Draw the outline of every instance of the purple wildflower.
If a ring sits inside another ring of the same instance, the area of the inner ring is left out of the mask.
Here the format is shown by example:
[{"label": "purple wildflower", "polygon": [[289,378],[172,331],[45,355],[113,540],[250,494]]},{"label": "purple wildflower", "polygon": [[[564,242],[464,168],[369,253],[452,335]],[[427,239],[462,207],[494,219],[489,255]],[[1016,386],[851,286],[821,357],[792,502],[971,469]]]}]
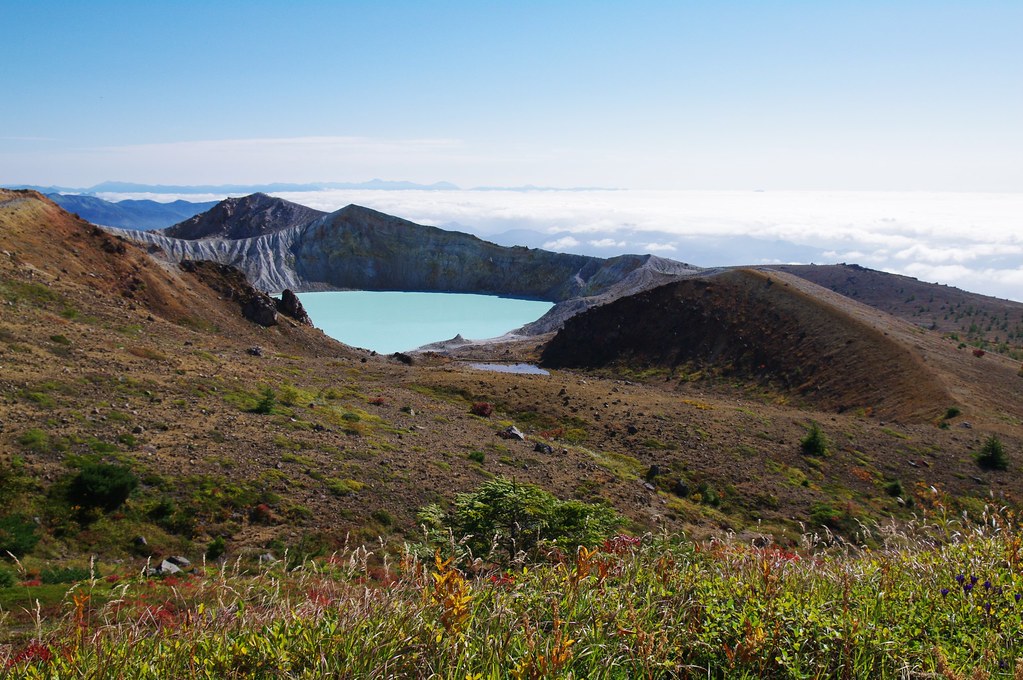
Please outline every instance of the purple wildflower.
[{"label": "purple wildflower", "polygon": [[990,590],[991,588],[991,583],[988,579],[984,581],[983,586],[986,590]]},{"label": "purple wildflower", "polygon": [[949,591],[949,589],[947,588],[942,588],[940,592],[942,596],[942,597],[946,597],[948,595]]},{"label": "purple wildflower", "polygon": [[971,584],[975,585],[978,581],[979,580],[977,576],[971,574],[970,579]]},{"label": "purple wildflower", "polygon": [[962,584],[964,580],[964,575],[960,573],[955,576],[955,579],[957,583]]},{"label": "purple wildflower", "polygon": [[973,590],[974,584],[970,583],[965,583],[963,587],[964,592],[968,593]]}]

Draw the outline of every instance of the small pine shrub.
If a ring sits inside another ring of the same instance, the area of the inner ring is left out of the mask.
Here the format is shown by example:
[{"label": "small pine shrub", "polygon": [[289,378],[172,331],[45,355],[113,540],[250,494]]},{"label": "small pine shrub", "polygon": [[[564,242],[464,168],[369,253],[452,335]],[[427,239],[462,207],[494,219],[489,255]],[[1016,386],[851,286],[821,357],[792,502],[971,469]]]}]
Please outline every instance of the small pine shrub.
[{"label": "small pine shrub", "polygon": [[0,567],[0,588],[9,588],[17,584],[17,579],[14,573],[9,570]]},{"label": "small pine shrub", "polygon": [[945,420],[953,419],[961,414],[961,409],[956,406],[952,406],[947,409],[944,416]]},{"label": "small pine shrub", "polygon": [[7,557],[8,553],[20,557],[30,552],[39,541],[39,537],[36,533],[36,524],[31,520],[20,515],[10,515],[0,519],[0,556]]},{"label": "small pine shrub", "polygon": [[884,487],[886,493],[890,496],[895,497],[899,497],[903,495],[903,488],[901,482],[898,480],[893,480],[886,483]]},{"label": "small pine shrub", "polygon": [[224,538],[219,536],[209,542],[205,553],[207,560],[214,561],[222,557],[226,552],[226,542]]},{"label": "small pine shrub", "polygon": [[122,465],[101,463],[86,463],[80,469],[78,473],[71,481],[68,491],[68,499],[74,504],[84,508],[100,508],[109,512],[118,508],[138,485],[138,479],[128,467]]},{"label": "small pine shrub", "polygon": [[467,457],[470,460],[480,464],[484,463],[485,459],[485,453],[480,450],[474,450],[469,453]]},{"label": "small pine shrub", "polygon": [[274,390],[268,387],[263,390],[261,399],[252,410],[253,413],[267,415],[272,413],[277,403],[277,398]]},{"label": "small pine shrub", "polygon": [[975,459],[977,464],[983,469],[988,470],[1004,470],[1008,469],[1008,459],[1001,442],[996,436],[991,435],[985,442]]},{"label": "small pine shrub", "polygon": [[804,455],[822,457],[827,455],[828,451],[828,444],[826,436],[818,423],[812,422],[807,434],[801,441],[801,449]]},{"label": "small pine shrub", "polygon": [[470,412],[474,415],[486,418],[491,416],[494,410],[493,405],[487,402],[477,402],[471,407]]}]

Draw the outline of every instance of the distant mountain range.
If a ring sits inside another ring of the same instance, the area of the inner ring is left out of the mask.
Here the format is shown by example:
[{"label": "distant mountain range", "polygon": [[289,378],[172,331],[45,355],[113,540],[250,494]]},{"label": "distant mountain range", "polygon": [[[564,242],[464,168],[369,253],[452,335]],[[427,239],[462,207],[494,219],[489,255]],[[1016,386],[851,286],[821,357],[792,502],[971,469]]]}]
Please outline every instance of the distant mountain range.
[{"label": "distant mountain range", "polygon": [[[170,185],[107,181],[88,187],[47,186],[23,184],[5,186],[9,189],[29,189],[45,194],[57,193],[63,194],[136,193],[161,194],[232,194],[245,195],[255,193],[298,192],[332,190],[376,190],[391,191],[414,190],[440,191],[461,190],[460,186],[444,181],[427,184],[405,181],[384,180],[376,178],[365,182],[325,182],[203,185]],[[615,191],[620,189],[609,187],[563,187],[523,185],[519,186],[482,186],[469,188],[470,191],[512,191],[516,192],[575,191]]]},{"label": "distant mountain range", "polygon": [[332,189],[397,190],[459,190],[458,186],[448,182],[438,182],[431,184],[421,184],[412,182],[374,179],[366,182],[353,183],[349,182],[275,183],[261,184],[185,185],[170,185],[109,181],[87,187],[42,186],[36,185],[13,185],[6,188],[13,189],[30,189],[46,194],[56,193],[65,194],[134,193],[169,194],[207,193],[230,194],[249,194],[254,193],[315,191]]},{"label": "distant mountain range", "polygon": [[159,229],[170,226],[209,210],[217,205],[217,201],[203,202],[191,202],[180,200],[165,203],[149,200],[128,200],[113,202],[87,195],[51,193],[46,196],[67,211],[78,215],[89,222],[100,225],[135,230]]}]

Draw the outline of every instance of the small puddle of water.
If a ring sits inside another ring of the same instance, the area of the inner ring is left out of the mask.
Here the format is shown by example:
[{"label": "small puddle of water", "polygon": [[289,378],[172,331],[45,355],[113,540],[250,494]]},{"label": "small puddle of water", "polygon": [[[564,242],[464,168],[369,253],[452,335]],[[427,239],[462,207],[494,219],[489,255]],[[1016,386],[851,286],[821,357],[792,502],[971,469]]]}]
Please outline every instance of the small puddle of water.
[{"label": "small puddle of water", "polygon": [[521,363],[511,364],[485,363],[470,363],[469,366],[474,369],[506,373],[526,374],[535,375],[549,375],[548,371],[532,364]]}]

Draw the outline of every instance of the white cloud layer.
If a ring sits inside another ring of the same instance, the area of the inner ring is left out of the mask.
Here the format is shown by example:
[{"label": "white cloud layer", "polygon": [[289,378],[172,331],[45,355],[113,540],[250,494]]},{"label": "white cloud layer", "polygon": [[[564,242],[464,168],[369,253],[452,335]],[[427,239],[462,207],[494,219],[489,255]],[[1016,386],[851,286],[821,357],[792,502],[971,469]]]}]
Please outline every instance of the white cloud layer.
[{"label": "white cloud layer", "polygon": [[575,248],[581,244],[575,237],[567,236],[559,239],[546,242],[542,245],[544,249],[558,251]]}]

